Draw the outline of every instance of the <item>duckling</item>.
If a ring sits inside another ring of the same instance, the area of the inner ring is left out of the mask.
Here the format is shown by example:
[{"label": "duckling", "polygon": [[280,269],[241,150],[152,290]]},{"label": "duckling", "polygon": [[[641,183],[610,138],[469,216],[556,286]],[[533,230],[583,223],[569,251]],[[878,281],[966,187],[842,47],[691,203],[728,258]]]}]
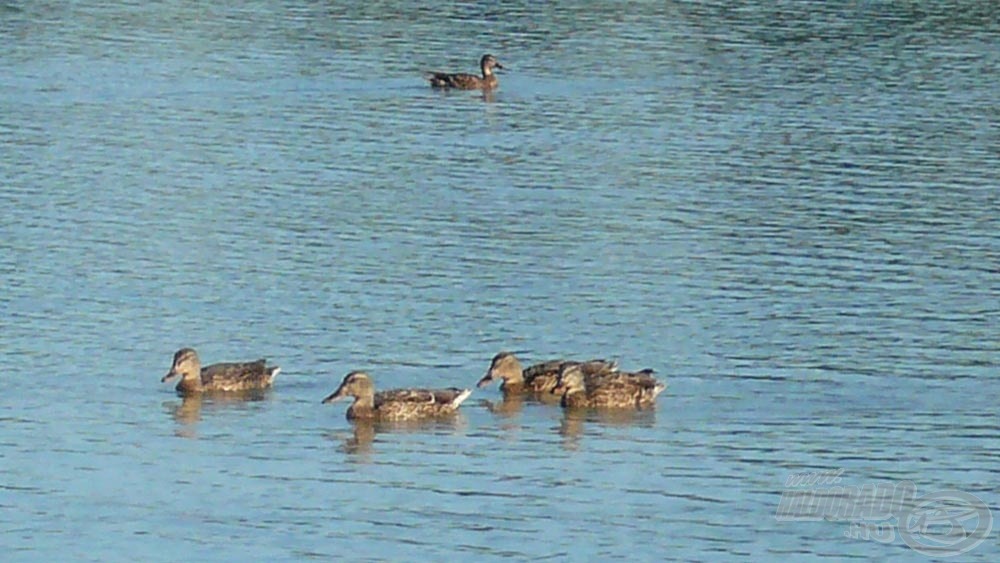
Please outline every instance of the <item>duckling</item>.
[{"label": "duckling", "polygon": [[632,373],[604,373],[587,376],[578,366],[569,366],[561,372],[558,383],[551,392],[562,397],[561,402],[562,406],[568,408],[629,408],[640,409],[654,406],[656,397],[667,387],[655,379],[653,370],[647,369]]},{"label": "duckling", "polygon": [[202,368],[196,351],[191,348],[182,348],[175,353],[171,369],[160,381],[165,382],[177,376],[182,377],[176,387],[177,392],[183,395],[215,391],[242,391],[269,388],[280,371],[278,366],[267,366],[265,358],[253,362],[219,363]]},{"label": "duckling", "polygon": [[544,399],[556,385],[560,372],[568,366],[578,366],[585,375],[609,372],[616,372],[617,362],[600,359],[595,359],[584,361],[553,360],[533,365],[524,370],[516,357],[510,352],[501,352],[493,357],[490,368],[477,384],[480,388],[488,385],[495,379],[501,379],[500,389],[505,396],[516,394],[534,394]]},{"label": "duckling", "polygon": [[495,89],[498,85],[498,78],[493,72],[493,68],[500,69],[504,68],[492,54],[486,54],[481,58],[480,65],[482,76],[464,73],[454,73],[430,72],[426,75],[432,87],[441,88],[472,89]]},{"label": "duckling", "polygon": [[440,389],[398,389],[375,392],[373,381],[367,373],[360,371],[352,371],[346,375],[338,389],[322,400],[324,404],[336,401],[346,396],[352,396],[356,399],[348,409],[346,415],[349,420],[370,420],[389,421],[441,417],[455,414],[461,403],[471,394],[471,390],[454,388]]}]

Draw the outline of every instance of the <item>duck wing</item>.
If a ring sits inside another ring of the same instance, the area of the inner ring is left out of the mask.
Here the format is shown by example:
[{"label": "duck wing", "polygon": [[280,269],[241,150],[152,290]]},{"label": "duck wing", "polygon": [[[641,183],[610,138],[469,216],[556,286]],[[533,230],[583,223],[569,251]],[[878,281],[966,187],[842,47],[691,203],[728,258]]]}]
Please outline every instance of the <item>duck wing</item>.
[{"label": "duck wing", "polygon": [[472,74],[462,73],[429,72],[427,77],[433,87],[445,87],[465,89],[471,89],[476,88],[480,85],[481,77]]},{"label": "duck wing", "polygon": [[650,369],[635,372],[604,372],[591,375],[587,382],[589,385],[598,386],[632,387],[651,388],[659,384],[654,376],[654,371]]},{"label": "duck wing", "polygon": [[533,365],[523,370],[523,376],[526,386],[538,392],[545,392],[550,391],[557,385],[559,376],[562,371],[573,366],[579,366],[585,377],[591,377],[617,371],[617,362],[600,359],[594,359],[583,361],[561,360],[553,360]]},{"label": "duck wing", "polygon": [[280,369],[276,367],[268,367],[264,358],[251,362],[238,362],[213,364],[202,369],[201,375],[203,387],[213,389],[240,389],[260,386],[271,381]]},{"label": "duck wing", "polygon": [[450,402],[449,397],[449,390],[423,389],[393,389],[379,392],[375,394],[375,404],[390,402],[429,403]]},{"label": "duck wing", "polygon": [[567,363],[566,360],[560,360],[552,360],[536,364],[522,370],[522,374],[525,381],[530,381],[535,378],[544,376],[553,373],[557,375],[562,367]]},{"label": "duck wing", "polygon": [[594,395],[608,395],[624,397],[629,397],[640,403],[653,402],[657,395],[665,389],[665,385],[657,381],[654,375],[654,371],[650,369],[646,369],[636,372],[609,372],[592,376],[585,381],[588,393]]},{"label": "duck wing", "polygon": [[608,372],[615,372],[618,368],[616,361],[601,359],[592,359],[584,361],[568,360],[558,359],[560,360],[553,360],[533,365],[523,370],[523,376],[526,381],[529,381],[535,377],[553,374],[557,375],[563,370],[572,366],[579,366],[584,375],[598,374]]},{"label": "duck wing", "polygon": [[434,396],[429,390],[421,389],[391,389],[377,392],[374,397],[374,402],[376,407],[383,403],[396,402],[427,403],[434,402]]},{"label": "duck wing", "polygon": [[526,388],[536,393],[546,393],[552,390],[556,385],[558,381],[558,377],[563,367],[567,362],[564,360],[552,360],[545,362],[533,365],[523,370],[522,374]]},{"label": "duck wing", "polygon": [[607,373],[614,373],[618,371],[618,366],[617,362],[613,360],[597,359],[592,359],[581,362],[571,362],[578,365],[585,377],[589,376],[606,374]]}]

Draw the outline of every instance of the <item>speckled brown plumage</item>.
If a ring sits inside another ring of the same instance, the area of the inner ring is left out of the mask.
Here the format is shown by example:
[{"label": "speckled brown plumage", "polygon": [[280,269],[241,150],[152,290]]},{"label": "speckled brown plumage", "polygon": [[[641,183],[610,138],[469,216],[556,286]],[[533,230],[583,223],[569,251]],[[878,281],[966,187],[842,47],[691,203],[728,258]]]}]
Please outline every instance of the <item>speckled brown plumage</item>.
[{"label": "speckled brown plumage", "polygon": [[487,372],[476,385],[483,388],[495,379],[501,380],[500,388],[504,395],[521,394],[536,395],[543,399],[549,398],[551,390],[555,387],[560,373],[569,366],[578,366],[585,375],[617,371],[617,362],[600,359],[595,359],[584,361],[562,360],[551,360],[523,368],[517,358],[510,352],[501,352],[494,356]]},{"label": "speckled brown plumage", "polygon": [[481,76],[464,73],[454,73],[434,72],[426,73],[432,87],[443,88],[468,89],[495,89],[498,85],[498,78],[493,72],[493,68],[500,69],[504,68],[493,55],[487,54],[482,57],[480,62]]},{"label": "speckled brown plumage", "polygon": [[568,408],[619,408],[640,409],[654,406],[657,395],[667,387],[657,381],[650,369],[632,373],[621,372],[586,375],[576,366],[570,366],[561,373],[558,383],[552,391],[553,395],[562,395],[561,405]]},{"label": "speckled brown plumage", "polygon": [[217,363],[202,368],[196,351],[191,348],[183,348],[175,353],[171,369],[160,381],[165,382],[177,376],[182,377],[176,387],[177,392],[185,395],[196,393],[216,391],[228,392],[233,391],[245,391],[270,387],[280,371],[278,366],[267,366],[265,358],[250,362]]},{"label": "speckled brown plumage", "polygon": [[375,392],[372,380],[368,374],[360,371],[355,371],[346,375],[339,388],[321,402],[326,403],[336,401],[347,396],[353,396],[356,401],[347,409],[347,419],[352,420],[358,419],[369,420],[410,420],[446,416],[455,414],[460,404],[471,394],[471,390],[454,388],[438,389],[398,389]]}]

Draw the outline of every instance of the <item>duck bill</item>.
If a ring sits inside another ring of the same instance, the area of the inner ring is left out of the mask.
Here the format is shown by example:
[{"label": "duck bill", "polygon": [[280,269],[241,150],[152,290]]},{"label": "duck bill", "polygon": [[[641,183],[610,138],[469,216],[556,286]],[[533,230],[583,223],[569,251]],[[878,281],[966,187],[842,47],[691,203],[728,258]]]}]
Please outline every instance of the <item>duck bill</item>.
[{"label": "duck bill", "polygon": [[337,390],[322,400],[321,404],[325,404],[337,401],[343,398],[343,384]]},{"label": "duck bill", "polygon": [[488,386],[493,380],[492,372],[489,372],[481,378],[477,383],[477,388],[482,388]]},{"label": "duck bill", "polygon": [[166,382],[180,375],[179,373],[173,370],[169,372],[161,378],[161,383]]}]

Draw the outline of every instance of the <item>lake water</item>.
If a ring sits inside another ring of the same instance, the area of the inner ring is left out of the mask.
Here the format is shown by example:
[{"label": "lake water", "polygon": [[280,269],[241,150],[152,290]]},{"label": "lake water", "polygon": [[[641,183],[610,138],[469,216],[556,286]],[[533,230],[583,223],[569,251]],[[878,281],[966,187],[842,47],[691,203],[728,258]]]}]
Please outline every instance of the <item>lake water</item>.
[{"label": "lake water", "polygon": [[[790,474],[843,469],[842,484],[913,481],[918,495],[957,490],[977,496],[1000,518],[998,384],[1000,337],[1000,16],[990,2],[587,3],[581,6],[478,2],[451,8],[420,3],[220,2],[7,2],[0,3],[0,350],[0,548],[6,561],[112,561],[370,559],[742,560],[868,558],[926,560],[898,537],[884,544],[852,535],[848,520],[778,521],[775,516]],[[498,405],[498,389],[476,390],[455,422],[387,430],[351,426],[341,404],[319,404],[349,370],[367,369],[380,387],[474,385],[496,352],[507,349],[532,362],[558,357],[614,357],[626,368],[653,367],[669,385],[653,413],[567,417],[551,405]],[[206,363],[266,357],[283,367],[274,389],[253,399],[181,399],[158,381],[181,346],[195,346]],[[422,69],[472,71],[485,51],[507,66],[496,94],[433,91],[421,80]],[[1000,549],[996,530],[960,560],[997,561]]]}]

